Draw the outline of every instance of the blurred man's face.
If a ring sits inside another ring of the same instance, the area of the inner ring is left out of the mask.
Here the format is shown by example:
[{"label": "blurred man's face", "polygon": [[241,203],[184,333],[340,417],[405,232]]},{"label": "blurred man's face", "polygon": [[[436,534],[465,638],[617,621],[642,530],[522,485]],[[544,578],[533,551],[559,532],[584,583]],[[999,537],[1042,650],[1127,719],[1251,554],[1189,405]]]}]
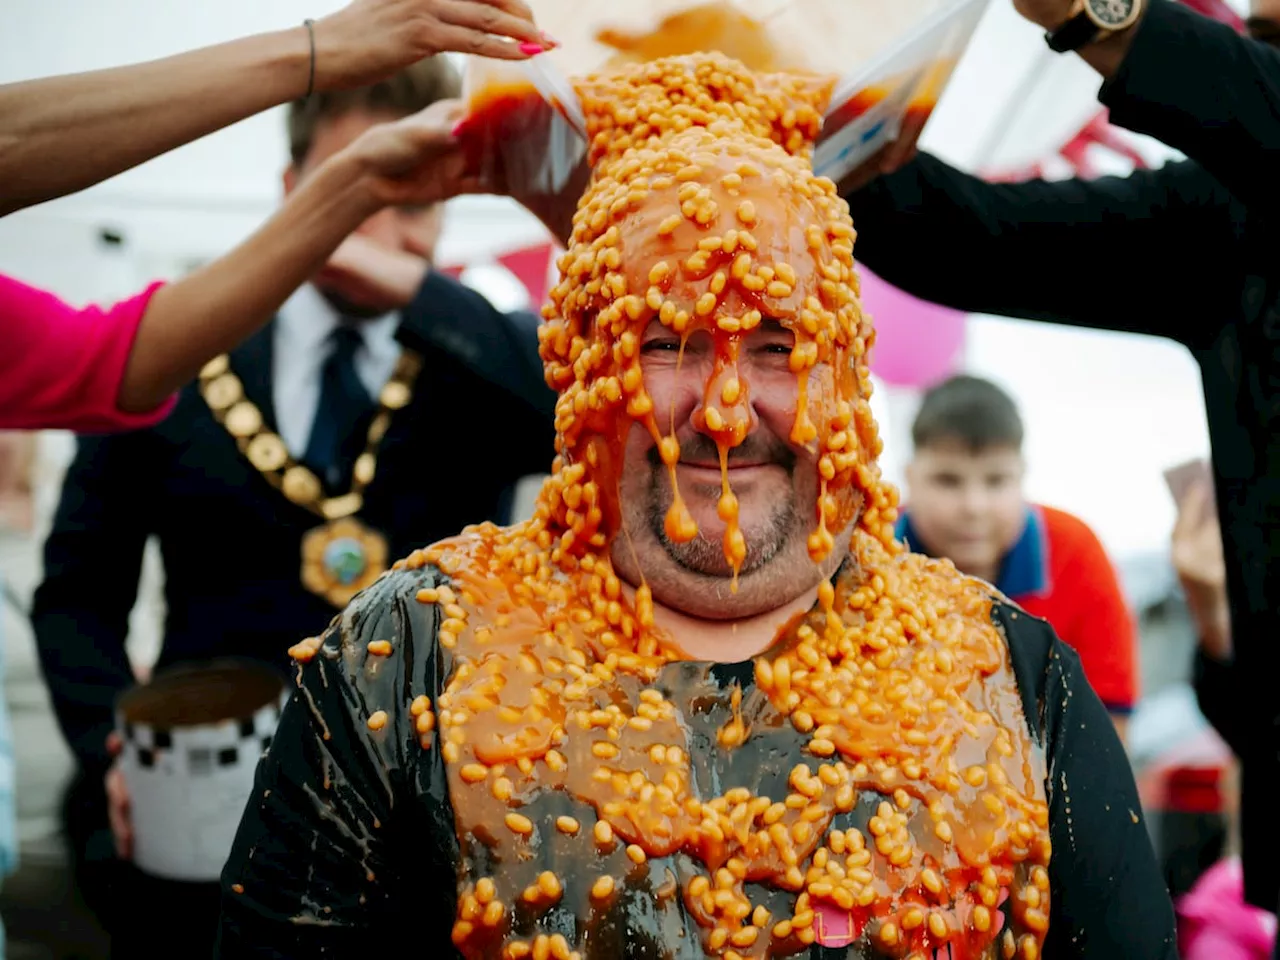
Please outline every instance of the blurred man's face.
[{"label": "blurred man's face", "polygon": [[961,571],[993,582],[1004,556],[1022,533],[1025,515],[1022,482],[1024,468],[1021,453],[1009,446],[994,446],[975,451],[959,441],[942,440],[917,450],[906,472],[911,523],[923,543],[912,546],[952,560]]},{"label": "blurred man's face", "polygon": [[[441,203],[427,206],[385,207],[364,221],[355,233],[385,249],[412,254],[430,262],[442,230],[444,208]],[[286,171],[284,180],[286,195],[292,192],[300,182],[332,156],[345,148],[374,126],[399,119],[390,114],[354,110],[333,118],[325,119],[318,124],[310,151],[300,165],[291,165]],[[358,315],[362,312],[353,305],[340,305],[352,307],[347,312]]]}]

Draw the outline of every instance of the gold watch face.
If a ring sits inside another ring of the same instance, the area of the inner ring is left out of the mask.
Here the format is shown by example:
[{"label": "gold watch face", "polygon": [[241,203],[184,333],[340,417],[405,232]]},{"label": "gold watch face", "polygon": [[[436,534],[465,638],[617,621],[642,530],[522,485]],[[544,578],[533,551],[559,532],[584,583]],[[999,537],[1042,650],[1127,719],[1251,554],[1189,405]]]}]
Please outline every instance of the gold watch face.
[{"label": "gold watch face", "polygon": [[1086,0],[1085,10],[1089,16],[1100,29],[1108,31],[1116,31],[1128,28],[1136,21],[1141,7],[1141,0]]}]

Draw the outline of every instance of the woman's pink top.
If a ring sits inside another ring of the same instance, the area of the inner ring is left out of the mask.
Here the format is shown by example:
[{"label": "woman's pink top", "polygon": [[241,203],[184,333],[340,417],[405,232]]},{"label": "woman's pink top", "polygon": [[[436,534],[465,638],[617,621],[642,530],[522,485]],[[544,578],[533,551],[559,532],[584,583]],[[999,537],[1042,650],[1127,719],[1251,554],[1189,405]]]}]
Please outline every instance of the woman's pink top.
[{"label": "woman's pink top", "polygon": [[65,429],[90,433],[145,427],[163,419],[173,407],[175,397],[149,413],[129,414],[117,408],[117,396],[141,318],[159,283],[155,283],[140,294],[106,309],[94,306],[78,309],[47,293],[0,274],[0,429]]}]

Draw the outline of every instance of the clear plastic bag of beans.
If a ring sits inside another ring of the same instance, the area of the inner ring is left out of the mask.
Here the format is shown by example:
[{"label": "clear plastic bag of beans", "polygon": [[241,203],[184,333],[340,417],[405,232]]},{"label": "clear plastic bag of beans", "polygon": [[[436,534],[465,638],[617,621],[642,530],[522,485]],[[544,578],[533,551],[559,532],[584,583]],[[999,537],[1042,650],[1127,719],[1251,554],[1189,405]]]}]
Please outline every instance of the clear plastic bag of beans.
[{"label": "clear plastic bag of beans", "polygon": [[470,167],[492,192],[512,196],[545,221],[554,234],[565,236],[575,203],[588,181],[586,127],[574,89],[562,75],[541,69],[541,57],[521,64],[470,57],[464,77],[464,96],[469,112],[456,131],[469,160]]},{"label": "clear plastic bag of beans", "polygon": [[832,94],[814,156],[814,172],[838,182],[885,146],[901,138],[917,140],[988,6],[988,0],[949,0],[859,69],[844,71]]},{"label": "clear plastic bag of beans", "polygon": [[802,73],[832,83],[832,92],[814,157],[816,171],[837,181],[901,133],[917,134],[935,105],[989,0],[661,0],[609,5],[596,0],[533,0],[538,25],[560,41],[555,49],[518,64],[470,59],[464,85],[470,113],[460,132],[473,155],[473,165],[495,189],[524,202],[556,230],[567,204],[570,211],[586,181],[586,126],[573,82],[618,66],[671,56],[715,51],[736,59],[755,71]]}]

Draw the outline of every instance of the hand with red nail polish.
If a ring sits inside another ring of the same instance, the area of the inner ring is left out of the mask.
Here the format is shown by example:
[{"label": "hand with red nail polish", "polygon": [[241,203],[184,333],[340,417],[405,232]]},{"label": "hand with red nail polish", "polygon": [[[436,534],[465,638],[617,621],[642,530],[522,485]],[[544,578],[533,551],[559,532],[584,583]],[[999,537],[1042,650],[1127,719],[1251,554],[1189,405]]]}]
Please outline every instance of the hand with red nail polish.
[{"label": "hand with red nail polish", "polygon": [[557,45],[555,41],[536,27],[530,7],[522,0],[353,0],[344,9],[315,21],[316,90],[335,89],[372,84],[423,58],[445,52],[459,52],[506,60],[525,60]]}]

